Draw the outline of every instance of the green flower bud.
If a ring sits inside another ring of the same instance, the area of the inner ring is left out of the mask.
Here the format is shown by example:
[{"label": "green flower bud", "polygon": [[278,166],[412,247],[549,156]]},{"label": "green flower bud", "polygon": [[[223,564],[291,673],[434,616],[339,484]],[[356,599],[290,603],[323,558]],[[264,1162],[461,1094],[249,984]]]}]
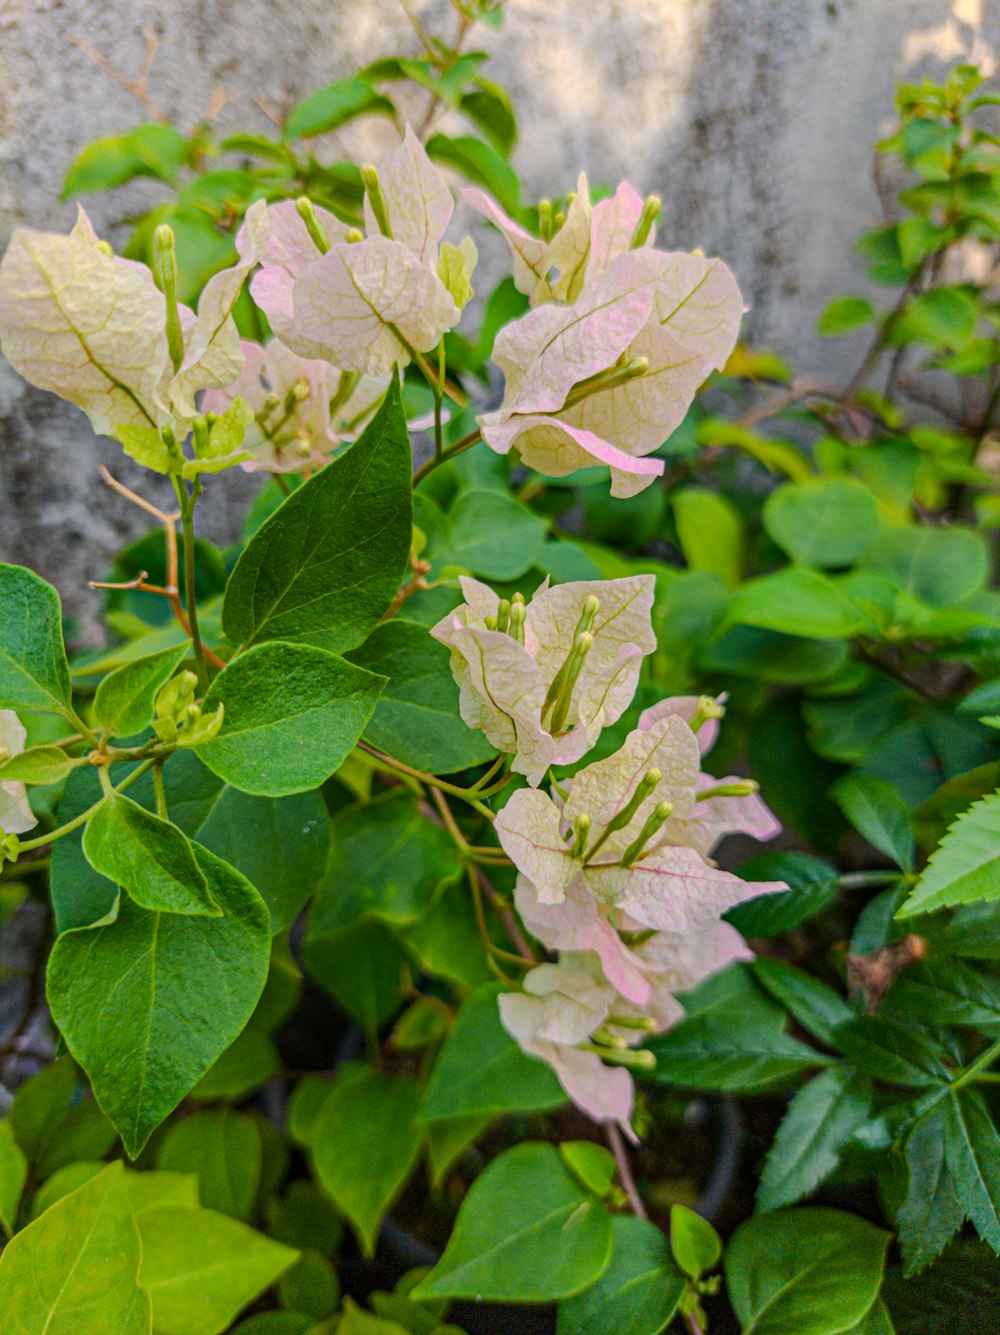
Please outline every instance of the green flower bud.
[{"label": "green flower bud", "polygon": [[[563,731],[568,715],[574,689],[593,642],[593,636],[585,631],[576,637],[572,648],[564,664],[565,674],[553,701],[549,730],[551,735],[556,736]],[[560,676],[564,669],[560,669]]]},{"label": "green flower bud", "polygon": [[361,178],[370,204],[381,232],[386,238],[392,239],[392,232],[389,219],[387,202],[382,188],[377,169],[372,164],[361,167]]},{"label": "green flower bud", "polygon": [[175,238],[173,231],[169,226],[161,224],[155,228],[153,243],[152,270],[155,282],[165,297],[166,309],[166,321],[165,328],[169,352],[175,373],[179,370],[184,358],[183,336],[179,318],[177,292],[177,268]]},{"label": "green flower bud", "polygon": [[553,209],[551,199],[541,199],[538,205],[539,233],[542,239],[547,241],[551,239],[552,233]]},{"label": "green flower bud", "polygon": [[648,239],[653,226],[662,206],[662,201],[658,195],[650,195],[645,200],[642,212],[631,237],[629,249],[635,249],[643,246]]},{"label": "green flower bud", "polygon": [[581,813],[576,818],[573,824],[573,841],[569,855],[574,859],[583,859],[591,827],[591,818],[586,813]]},{"label": "green flower bud", "polygon": [[752,795],[759,791],[759,786],[754,780],[746,779],[728,783],[723,783],[702,791],[697,796],[696,801],[702,801],[717,797],[744,797]]},{"label": "green flower bud", "polygon": [[650,841],[659,831],[669,818],[673,808],[672,803],[664,800],[656,806],[644,824],[640,833],[624,852],[621,859],[623,866],[630,867],[636,862]]},{"label": "green flower bud", "polygon": [[326,254],[331,248],[330,240],[316,213],[312,202],[305,196],[300,196],[296,201],[296,208],[307,229],[308,234],[321,254]]}]

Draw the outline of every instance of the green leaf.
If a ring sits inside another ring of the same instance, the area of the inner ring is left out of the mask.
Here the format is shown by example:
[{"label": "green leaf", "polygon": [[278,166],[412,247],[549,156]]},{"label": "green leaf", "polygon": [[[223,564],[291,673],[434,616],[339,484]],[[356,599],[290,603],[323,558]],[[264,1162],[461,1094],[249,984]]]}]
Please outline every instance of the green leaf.
[{"label": "green leaf", "polygon": [[153,1322],[156,1335],[222,1335],[242,1309],[272,1284],[298,1260],[298,1253],[232,1219],[209,1210],[167,1206],[141,1212],[137,1219],[142,1243],[141,1284],[152,1300]]},{"label": "green leaf", "polygon": [[960,349],[974,334],[979,315],[979,306],[976,296],[964,289],[936,287],[910,298],[902,318],[902,328],[910,338],[928,342],[933,346],[954,349]]},{"label": "green leaf", "polygon": [[881,1298],[878,1298],[862,1319],[855,1325],[851,1327],[844,1335],[896,1335],[896,1331],[888,1310]]},{"label": "green leaf", "polygon": [[765,853],[742,865],[739,875],[749,881],[783,881],[789,886],[789,890],[763,895],[736,906],[725,913],[724,918],[747,938],[766,938],[780,935],[821,912],[836,898],[839,888],[839,875],[833,867],[807,854],[792,850]]},{"label": "green leaf", "polygon": [[260,1133],[253,1118],[227,1109],[212,1109],[173,1123],[159,1143],[156,1160],[158,1169],[177,1173],[196,1173],[199,1183],[199,1200],[203,1206],[244,1221],[251,1217],[260,1182],[262,1170],[262,1149]]},{"label": "green leaf", "polygon": [[174,185],[180,169],[187,160],[189,149],[188,142],[173,126],[151,123],[138,126],[127,134],[94,140],[87,144],[74,160],[65,177],[61,198],[66,199],[79,194],[114,189],[138,177],[155,177]]},{"label": "green leaf", "polygon": [[989,569],[989,555],[983,537],[966,529],[910,526],[891,530],[881,535],[869,549],[864,566],[891,577],[904,590],[933,607],[948,608],[982,587],[986,581]]},{"label": "green leaf", "polygon": [[52,1130],[77,1097],[77,1071],[71,1059],[66,1055],[45,1066],[17,1089],[9,1113],[9,1121],[17,1144],[31,1161],[36,1160],[46,1149]]},{"label": "green leaf", "polygon": [[385,794],[371,803],[350,805],[333,818],[330,828],[331,842],[327,868],[310,915],[307,942],[312,942],[348,925],[362,914],[368,913],[400,925],[419,919],[436,899],[445,882],[457,879],[463,872],[452,840],[443,828],[427,820],[415,796],[402,790]]},{"label": "green leaf", "polygon": [[739,512],[725,496],[705,488],[688,487],[675,493],[671,499],[679,544],[689,570],[717,573],[731,588],[741,581],[743,566],[743,525]]},{"label": "green leaf", "polygon": [[59,597],[55,590],[37,575],[19,566],[0,564],[0,707],[58,713],[67,716],[71,708],[70,676],[63,640]]},{"label": "green leaf", "polygon": [[950,1092],[944,1101],[944,1157],[962,1207],[984,1241],[996,1252],[1000,1253],[1000,1135],[979,1093],[967,1086]]},{"label": "green leaf", "polygon": [[964,1222],[965,1211],[956,1193],[955,1184],[945,1160],[945,1108],[939,1103],[915,1124],[905,1142],[905,1156],[908,1179],[907,1196],[897,1216],[900,1245],[904,1259],[904,1273],[909,1276],[918,1272],[938,1256]]},{"label": "green leaf", "polygon": [[451,137],[439,133],[430,137],[425,146],[430,159],[452,167],[473,184],[482,187],[492,194],[506,212],[516,218],[522,209],[520,184],[516,174],[507,161],[490,145],[476,138],[463,136]]},{"label": "green leaf", "polygon": [[906,918],[933,910],[981,900],[992,901],[1000,898],[1000,847],[997,840],[1000,817],[1000,793],[995,793],[972,805],[955,822],[930,858],[923,873],[896,917]]},{"label": "green leaf", "polygon": [[607,1197],[613,1186],[616,1170],[614,1156],[608,1149],[591,1141],[562,1141],[557,1148],[566,1165],[583,1186],[603,1200]]},{"label": "green leaf", "polygon": [[406,1183],[419,1155],[423,1132],[418,1119],[420,1096],[415,1078],[407,1073],[395,1075],[369,1068],[353,1068],[336,1077],[312,1133],[313,1158],[318,1179],[355,1230],[365,1255],[372,1256],[381,1220]]},{"label": "green leaf", "polygon": [[645,1044],[657,1057],[657,1066],[650,1078],[659,1083],[698,1089],[756,1091],[792,1077],[812,1067],[829,1065],[831,1059],[777,1029],[763,1029],[750,1024],[740,1024],[708,1014],[687,1019],[665,1035]]},{"label": "green leaf", "polygon": [[85,757],[73,758],[57,746],[37,746],[15,755],[0,766],[0,782],[17,781],[29,784],[53,784],[61,782],[73,769],[88,763]]},{"label": "green leaf", "polygon": [[28,1165],[26,1157],[14,1138],[11,1122],[6,1119],[0,1122],[0,1227],[9,1236],[13,1233],[22,1192],[27,1177]]},{"label": "green leaf", "polygon": [[564,1165],[554,1145],[528,1142],[507,1150],[491,1163],[471,1187],[462,1204],[454,1229],[442,1259],[411,1293],[413,1300],[462,1297],[504,1302],[549,1302],[572,1296],[598,1281],[610,1264],[613,1241],[612,1217],[598,1200],[589,1195]]},{"label": "green leaf", "polygon": [[869,323],[876,317],[870,302],[863,298],[851,297],[842,297],[832,300],[825,308],[817,324],[817,332],[824,337],[837,336],[861,327]]},{"label": "green leaf", "polygon": [[121,1335],[151,1335],[150,1298],[137,1283],[140,1261],[140,1239],[125,1188],[123,1166],[117,1161],[70,1195],[63,1198],[8,1242],[0,1258],[0,1309],[5,1315],[5,1335]]},{"label": "green leaf", "polygon": [[226,915],[220,918],[150,912],[123,898],[116,920],[103,926],[64,932],[56,941],[49,960],[47,991],[53,1017],[70,1051],[89,1074],[97,1099],[118,1130],[131,1157],[136,1156],[154,1130],[242,1030],[253,1011],[266,980],[271,928],[266,908],[250,882],[208,851],[194,844],[195,855]]},{"label": "green leaf", "polygon": [[464,1116],[547,1109],[564,1103],[566,1097],[552,1070],[545,1063],[526,1056],[501,1024],[497,999],[502,987],[490,982],[476,990],[463,1005],[439,1055],[427,1089],[423,1116],[429,1121]]},{"label": "green leaf", "polygon": [[304,139],[333,130],[359,116],[372,114],[393,115],[395,106],[388,98],[380,94],[365,80],[354,78],[345,78],[334,82],[306,97],[293,108],[286,121],[282,133],[285,140]]},{"label": "green leaf", "polygon": [[407,1335],[406,1329],[394,1321],[374,1316],[358,1307],[351,1299],[347,1297],[344,1304],[343,1314],[336,1326],[336,1335]]},{"label": "green leaf", "polygon": [[516,119],[507,94],[501,86],[478,76],[474,81],[478,86],[475,90],[464,94],[459,101],[459,109],[485,133],[500,153],[508,155],[513,147],[517,137]]},{"label": "green leaf", "polygon": [[337,652],[360,644],[384,615],[398,590],[410,551],[412,528],[411,450],[398,382],[394,379],[379,410],[356,442],[298,488],[257,530],[237,563],[227,587],[223,609],[224,632],[237,644],[249,645],[269,640],[295,641]]},{"label": "green leaf", "polygon": [[888,1271],[883,1291],[900,1335],[991,1335],[996,1313],[996,1297],[1000,1283],[1000,1263],[985,1244],[970,1239],[954,1241],[931,1269],[917,1276],[905,1278],[901,1268],[893,1267]]},{"label": "green leaf", "polygon": [[425,1136],[428,1167],[432,1186],[436,1190],[440,1188],[448,1171],[464,1152],[474,1144],[493,1119],[490,1114],[470,1114],[470,1115],[430,1122],[425,1125]]},{"label": "green leaf", "polygon": [[445,567],[455,567],[481,577],[504,581],[519,578],[539,562],[547,537],[547,523],[509,495],[492,490],[470,489],[462,492],[440,526],[440,531],[430,535],[425,555],[431,562],[434,575]]},{"label": "green leaf", "polygon": [[756,979],[776,1000],[780,1002],[805,1029],[827,1046],[836,1047],[834,1031],[839,1025],[853,1018],[856,1012],[838,993],[810,973],[777,959],[762,957],[755,960],[750,966]]},{"label": "green leaf", "polygon": [[749,625],[791,635],[827,639],[850,638],[864,630],[868,620],[831,579],[809,569],[794,567],[751,580],[740,587],[732,599],[727,616],[729,623]]},{"label": "green leaf", "polygon": [[[980,969],[973,968],[956,959],[932,958],[907,967],[896,981],[885,1003],[900,1015],[929,1027],[948,1025],[968,1025],[995,1036],[1000,1036],[1000,979]],[[935,955],[940,949],[938,940],[932,938],[931,949]]]},{"label": "green leaf", "polygon": [[666,1238],[653,1223],[628,1215],[618,1215],[613,1218],[614,1248],[610,1265],[598,1281],[582,1293],[558,1304],[557,1335],[594,1335],[598,1332],[615,1332],[619,1335],[658,1335],[665,1330],[676,1311],[686,1282],[673,1263]]},{"label": "green leaf", "polygon": [[224,706],[223,726],[215,738],[195,748],[199,756],[211,770],[240,791],[260,796],[278,797],[319,787],[343,762],[367,725],[385,679],[363,670],[332,653],[303,644],[271,642],[253,647],[232,660],[213,682],[203,704],[206,712]]},{"label": "green leaf", "polygon": [[866,1074],[889,1083],[913,1087],[936,1086],[948,1083],[949,1075],[938,1046],[917,1030],[883,1015],[861,1015],[838,1027],[835,1036],[837,1045],[852,1064]]},{"label": "green leaf", "polygon": [[191,1090],[190,1097],[193,1102],[240,1099],[282,1071],[281,1061],[274,1043],[267,1034],[251,1024],[239,1035]]},{"label": "green leaf", "polygon": [[694,1211],[682,1205],[672,1205],[670,1215],[670,1244],[674,1259],[682,1271],[692,1280],[697,1280],[704,1274],[712,1271],[718,1266],[722,1253],[722,1241],[713,1226]]},{"label": "green leaf", "polygon": [[824,568],[847,566],[858,560],[871,545],[879,532],[880,524],[876,498],[869,488],[851,478],[822,478],[807,482],[786,484],[773,491],[765,503],[762,516],[765,528],[770,537],[797,563]]},{"label": "green leaf", "polygon": [[337,1273],[332,1264],[326,1257],[315,1251],[306,1251],[296,1265],[286,1273],[278,1285],[278,1293],[282,1303],[293,1311],[306,1313],[318,1321],[330,1316],[335,1312],[339,1304],[341,1290]]},{"label": "green leaf", "polygon": [[449,668],[450,650],[430,636],[426,627],[398,616],[375,628],[363,645],[346,655],[347,661],[389,680],[378,699],[364,736],[372,745],[410,766],[443,775],[493,759],[497,753],[481,731],[471,729],[460,719],[458,688]]},{"label": "green leaf", "polygon": [[858,773],[849,773],[834,784],[831,793],[853,826],[876,848],[890,858],[905,871],[912,871],[915,864],[915,845],[910,810],[895,787],[887,781]]},{"label": "green leaf", "polygon": [[213,896],[192,844],[175,825],[145,810],[129,798],[117,793],[107,798],[87,824],[83,839],[83,850],[90,865],[98,872],[126,890],[137,905],[158,912],[219,916],[221,911]]},{"label": "green leaf", "polygon": [[[283,1197],[272,1197],[267,1203],[268,1232],[278,1240],[294,1248],[315,1250],[329,1255],[339,1248],[344,1232],[343,1224],[326,1194],[312,1181],[297,1179],[292,1181]],[[321,1090],[325,1100],[330,1086],[323,1080]]]},{"label": "green leaf", "polygon": [[159,690],[166,683],[189,652],[190,646],[185,643],[124,665],[108,675],[98,686],[94,703],[95,714],[98,722],[111,737],[120,738],[130,737],[141,732],[153,718],[155,698]]},{"label": "green leaf", "polygon": [[726,1251],[725,1272],[730,1299],[746,1335],[832,1335],[847,1331],[864,1317],[878,1296],[890,1234],[861,1219],[837,1210],[805,1209],[762,1214],[739,1226]]},{"label": "green leaf", "polygon": [[308,940],[304,952],[304,961],[308,974],[332,995],[337,1002],[365,1028],[367,1034],[374,1040],[379,1028],[399,1010],[403,1002],[402,979],[413,975],[415,961],[409,949],[383,920],[371,917],[362,917],[346,927],[326,936],[315,936]]},{"label": "green leaf", "polygon": [[823,1071],[795,1094],[781,1123],[767,1158],[756,1196],[758,1209],[764,1211],[791,1204],[809,1194],[838,1167],[841,1153],[855,1132],[868,1118],[872,1103],[871,1080],[842,1065]]}]

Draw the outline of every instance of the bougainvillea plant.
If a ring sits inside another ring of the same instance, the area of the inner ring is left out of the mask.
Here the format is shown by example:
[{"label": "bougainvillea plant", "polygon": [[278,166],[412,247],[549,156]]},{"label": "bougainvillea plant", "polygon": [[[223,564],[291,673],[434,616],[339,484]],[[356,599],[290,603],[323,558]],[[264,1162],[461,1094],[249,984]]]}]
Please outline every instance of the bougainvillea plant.
[{"label": "bougainvillea plant", "polygon": [[[930,1331],[952,1286],[988,1283],[993,1259],[964,1239],[920,1278],[966,1220],[998,1251],[998,1137],[989,1102],[1000,1020],[996,975],[995,674],[1000,615],[964,499],[992,524],[983,446],[997,403],[991,287],[947,279],[952,246],[995,244],[996,143],[971,122],[987,101],[973,72],[901,94],[902,131],[885,145],[924,181],[902,195],[916,214],[868,239],[869,253],[894,248],[904,295],[884,319],[859,298],[833,303],[825,332],[876,322],[876,342],[846,390],[791,381],[759,407],[751,396],[788,376],[780,361],[737,345],[744,302],[724,262],[656,245],[660,202],[626,185],[526,207],[502,156],[515,134],[508,102],[470,54],[426,36],[422,58],[385,60],[308,98],[288,116],[281,143],[239,135],[222,147],[264,161],[238,172],[200,171],[211,140],[159,124],[84,151],[66,182],[71,193],[151,173],[183,186],[139,224],[122,258],[97,236],[83,208],[68,235],[17,230],[0,267],[0,344],[25,379],[64,398],[176,495],[168,512],[108,474],[117,496],[152,513],[161,530],[123,553],[106,588],[115,645],[66,658],[58,594],[27,568],[0,565],[0,847],[10,892],[46,873],[53,934],[44,987],[60,1050],[18,1089],[0,1131],[0,1313],[18,1335],[324,1335],[443,1335],[480,1329],[472,1303],[554,1304],[542,1328],[508,1308],[502,1328],[657,1335],[671,1324],[772,1335]],[[687,1147],[702,1109],[677,1092],[782,1096],[750,1218],[727,1241],[656,1170],[669,1141]],[[222,555],[195,534],[198,501],[232,467],[266,475],[238,549]],[[958,435],[913,425],[892,396],[930,371],[981,381]],[[377,166],[323,165],[294,147],[363,114],[395,117],[399,139]],[[470,334],[478,255],[458,221],[510,249],[511,269]],[[772,805],[796,837],[827,853],[851,824],[865,845],[844,874],[806,852],[757,848],[783,834]],[[838,895],[871,890],[845,951],[824,914]],[[395,1245],[408,1271],[389,1293],[351,1265]],[[409,80],[432,95],[418,132],[382,89]],[[274,1043],[290,1014],[318,1010],[300,1063]],[[835,1191],[872,1179],[882,1200],[845,1210],[836,1194],[790,1210],[829,1180]],[[485,140],[431,133],[440,107],[467,116]],[[758,475],[725,474],[734,452],[787,479],[761,492]],[[840,981],[795,934],[806,923],[842,965]],[[635,551],[664,531],[688,569]],[[736,873],[719,845],[733,835],[754,858]],[[769,801],[741,771],[746,735]],[[884,395],[864,381],[885,353],[892,361]],[[793,440],[762,436],[761,423],[789,416]],[[884,1284],[890,1223],[903,1258]],[[458,5],[464,31],[496,7]],[[30,1010],[3,1056],[25,1052]],[[959,817],[920,876],[917,861]]]}]

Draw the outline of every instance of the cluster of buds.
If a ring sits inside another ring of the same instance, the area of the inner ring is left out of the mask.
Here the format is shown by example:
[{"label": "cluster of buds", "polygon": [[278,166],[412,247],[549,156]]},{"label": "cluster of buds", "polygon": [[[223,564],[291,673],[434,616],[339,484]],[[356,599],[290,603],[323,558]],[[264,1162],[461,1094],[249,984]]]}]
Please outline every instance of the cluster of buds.
[{"label": "cluster of buds", "polygon": [[431,634],[451,649],[451,668],[460,688],[460,711],[466,724],[481,729],[498,749],[512,754],[512,768],[537,786],[551,765],[576,763],[594,746],[603,728],[619,719],[635,694],[642,657],[656,647],[650,619],[655,579],[645,575],[606,581],[572,582],[549,588],[546,582],[527,603],[518,595],[505,601],[487,586],[469,577],[460,578],[465,602],[433,627]]},{"label": "cluster of buds", "polygon": [[751,897],[786,888],[782,883],[748,883],[718,868],[709,856],[720,839],[734,832],[768,840],[780,830],[751,781],[734,777],[717,780],[700,772],[701,757],[713,740],[722,704],[706,697],[677,697],[646,711],[620,751],[583,769],[551,793],[526,789],[516,792],[495,820],[500,843],[519,871],[515,900],[522,919],[539,941],[558,954],[558,963],[541,965],[526,976],[523,992],[500,997],[502,1021],[524,1050],[551,1063],[572,1100],[598,1121],[617,1120],[628,1134],[634,1091],[630,1071],[652,1068],[653,1054],[638,1046],[648,1034],[663,1032],[684,1014],[675,996],[731,962],[752,957],[741,936],[720,917],[727,909]]},{"label": "cluster of buds", "polygon": [[171,678],[158,692],[155,703],[155,714],[152,726],[155,733],[163,742],[180,747],[191,747],[203,745],[218,735],[223,721],[224,706],[220,704],[215,710],[205,714],[197,698],[198,680],[193,672],[183,671]]}]

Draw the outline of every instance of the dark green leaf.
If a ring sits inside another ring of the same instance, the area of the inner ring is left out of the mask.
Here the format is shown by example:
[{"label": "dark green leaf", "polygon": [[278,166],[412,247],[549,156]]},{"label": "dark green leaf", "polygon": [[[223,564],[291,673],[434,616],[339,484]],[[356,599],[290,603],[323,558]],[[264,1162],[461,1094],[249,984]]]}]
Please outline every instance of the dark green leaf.
[{"label": "dark green leaf", "polygon": [[983,1243],[970,1240],[952,1243],[932,1268],[917,1276],[905,1277],[901,1269],[892,1267],[887,1274],[883,1291],[900,1335],[993,1335],[996,1313],[996,1296],[1000,1288],[1000,1261]]},{"label": "dark green leaf", "polygon": [[248,645],[266,640],[298,641],[337,651],[357,646],[383,617],[398,589],[410,550],[412,521],[411,452],[398,382],[394,379],[378,412],[355,443],[298,488],[258,529],[237,563],[227,588],[223,610],[223,628],[234,642]]},{"label": "dark green leaf", "polygon": [[449,667],[449,650],[431,637],[425,627],[397,616],[374,630],[362,646],[346,655],[349,662],[388,678],[364,735],[372,745],[408,765],[443,775],[492,759],[496,751],[480,731],[471,729],[462,721],[459,711],[459,692]]},{"label": "dark green leaf", "polygon": [[271,642],[254,646],[234,659],[214,681],[205,699],[206,712],[224,705],[223,725],[217,737],[195,749],[208,768],[238,789],[255,795],[277,797],[316,788],[342,764],[367,724],[385,679],[363,670],[332,653],[308,645]]},{"label": "dark green leaf", "polygon": [[938,1046],[917,1030],[885,1016],[860,1015],[837,1028],[835,1035],[837,1045],[851,1063],[869,1076],[889,1083],[914,1087],[935,1086],[947,1083],[949,1075]]},{"label": "dark green leaf", "polygon": [[740,876],[749,881],[784,881],[789,887],[789,891],[767,894],[740,904],[726,912],[725,919],[747,938],[766,938],[780,935],[821,912],[835,899],[839,889],[839,875],[833,867],[807,854],[796,851],[763,853],[740,868]]},{"label": "dark green leaf", "polygon": [[66,714],[71,704],[70,676],[62,635],[60,602],[56,591],[36,574],[19,566],[0,564],[0,708],[24,709]]},{"label": "dark green leaf", "polygon": [[1000,1253],[1000,1135],[979,1093],[967,1086],[953,1091],[943,1100],[944,1155],[959,1201],[982,1238],[996,1252]]},{"label": "dark green leaf", "polygon": [[151,1133],[240,1032],[251,1015],[266,980],[271,928],[266,908],[250,882],[208,851],[194,844],[196,858],[225,917],[150,912],[123,898],[117,919],[103,926],[64,932],[55,943],[49,961],[47,988],[52,1015],[73,1055],[87,1071],[100,1104],[117,1127],[130,1156],[138,1153]]},{"label": "dark green leaf", "polygon": [[904,1269],[907,1276],[916,1273],[937,1257],[962,1225],[965,1211],[955,1192],[955,1186],[945,1161],[945,1108],[940,1103],[916,1123],[907,1137],[905,1151],[908,1179],[907,1196],[898,1214],[899,1239],[904,1258]]},{"label": "dark green leaf", "polygon": [[805,1029],[826,1045],[835,1046],[834,1031],[837,1026],[853,1018],[856,1012],[837,992],[807,972],[778,959],[760,957],[750,965],[757,979],[773,997],[777,999]]},{"label": "dark green leaf", "polygon": [[251,1216],[262,1174],[262,1151],[261,1138],[257,1125],[252,1118],[228,1109],[203,1111],[172,1124],[158,1145],[156,1161],[158,1169],[184,1174],[197,1173],[201,1206],[247,1221]]},{"label": "dark green leaf", "polygon": [[829,1065],[831,1059],[777,1029],[763,1029],[749,1024],[740,1025],[709,1014],[688,1019],[663,1036],[652,1040],[646,1046],[656,1054],[657,1066],[650,1078],[659,1083],[699,1089],[756,1091],[796,1075],[811,1067]]},{"label": "dark green leaf", "polygon": [[379,1027],[400,1009],[403,1000],[402,981],[414,973],[414,961],[410,952],[393,930],[383,920],[363,916],[346,927],[331,934],[307,939],[303,953],[304,964],[309,975],[324,988],[374,1037]]},{"label": "dark green leaf", "polygon": [[894,786],[889,782],[859,773],[851,773],[838,780],[832,790],[832,795],[854,827],[876,848],[890,858],[905,871],[912,871],[915,863],[915,847],[910,810]]},{"label": "dark green leaf", "polygon": [[872,1091],[870,1079],[841,1066],[825,1070],[797,1092],[790,1104],[769,1152],[757,1193],[758,1209],[768,1210],[793,1203],[810,1193],[838,1167],[842,1150],[859,1126],[865,1122],[871,1109]]},{"label": "dark green leaf", "polygon": [[98,687],[94,703],[95,713],[99,724],[111,737],[124,738],[140,733],[153,718],[155,698],[161,687],[168,681],[189,651],[189,645],[185,643],[124,665],[105,677]]},{"label": "dark green leaf", "polygon": [[967,1025],[996,1036],[1000,1035],[1000,979],[980,969],[973,968],[956,959],[931,958],[917,963],[905,970],[894,985],[884,1004],[903,1016],[931,1027],[947,1025]]},{"label": "dark green leaf", "polygon": [[472,137],[450,137],[439,133],[430,137],[426,144],[426,150],[431,159],[452,167],[473,184],[485,188],[509,214],[515,217],[521,212],[520,184],[516,174],[509,164],[491,145]]},{"label": "dark green leaf", "polygon": [[94,870],[126,890],[137,905],[156,912],[219,916],[221,911],[213,896],[192,844],[175,825],[145,810],[129,798],[117,793],[107,798],[87,824],[83,839],[83,851]]},{"label": "dark green leaf", "polygon": [[317,1177],[338,1208],[353,1226],[366,1255],[372,1255],[381,1221],[409,1177],[419,1154],[423,1131],[418,1120],[420,1096],[415,1078],[407,1073],[395,1075],[369,1068],[352,1068],[339,1075],[331,1087],[313,1131],[311,1144]]},{"label": "dark green leaf", "polygon": [[582,1293],[559,1304],[556,1335],[594,1335],[598,1332],[615,1332],[619,1335],[658,1335],[665,1330],[677,1308],[685,1283],[672,1261],[666,1238],[654,1224],[630,1215],[618,1215],[613,1218],[614,1248],[610,1265],[598,1281]]},{"label": "dark green leaf", "polygon": [[470,1297],[479,1301],[552,1302],[576,1294],[598,1281],[610,1264],[613,1240],[612,1218],[600,1202],[588,1194],[563,1164],[554,1145],[528,1142],[502,1153],[476,1180],[462,1204],[452,1235],[442,1259],[410,1294],[415,1301],[446,1297]]},{"label": "dark green leaf", "polygon": [[725,1272],[730,1299],[742,1325],[743,1335],[833,1335],[846,1331],[865,1316],[878,1295],[890,1235],[866,1221],[838,1210],[800,1209],[763,1214],[745,1222],[734,1234],[725,1255]]},{"label": "dark green leaf", "polygon": [[424,1108],[424,1117],[430,1121],[470,1115],[542,1110],[565,1102],[565,1095],[550,1067],[524,1054],[501,1024],[497,999],[501,989],[499,984],[489,983],[478,989],[463,1005],[435,1065],[428,1088]]}]

